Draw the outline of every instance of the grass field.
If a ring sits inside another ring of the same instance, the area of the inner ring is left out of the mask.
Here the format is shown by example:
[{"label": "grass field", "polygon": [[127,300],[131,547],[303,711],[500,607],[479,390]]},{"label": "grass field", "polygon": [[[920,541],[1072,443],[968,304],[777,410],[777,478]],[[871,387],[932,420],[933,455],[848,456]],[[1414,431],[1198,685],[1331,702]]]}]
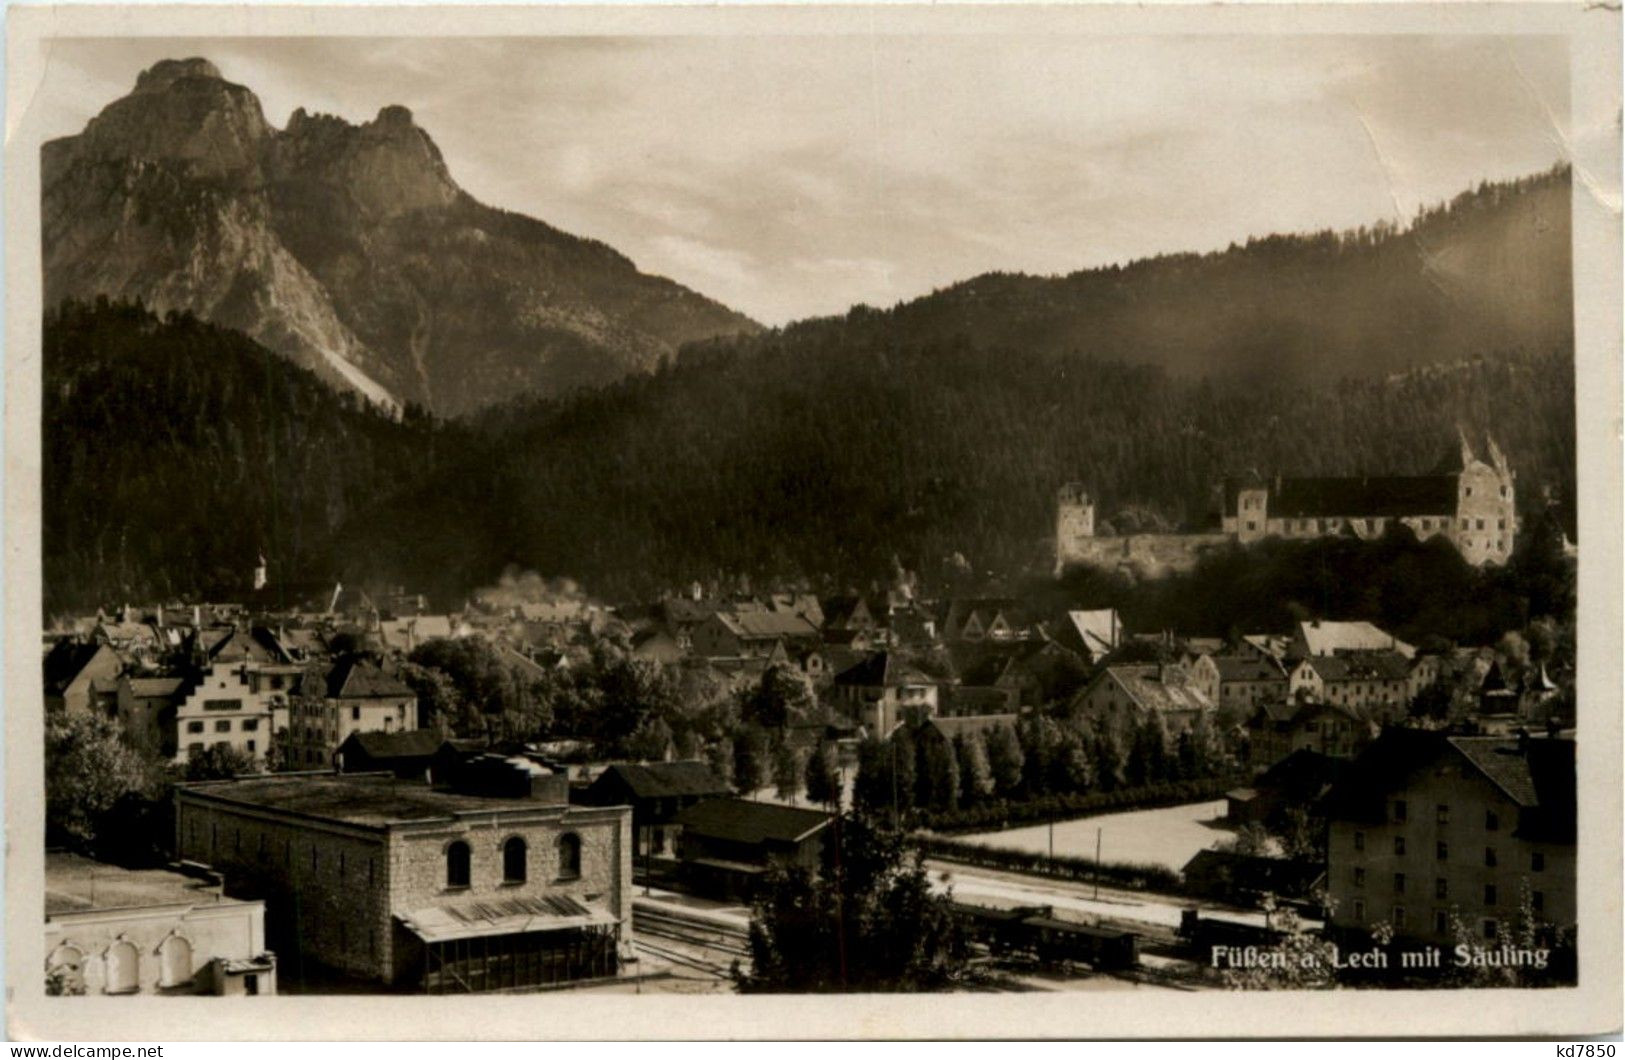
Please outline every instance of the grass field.
[{"label": "grass field", "polygon": [[[1159,863],[1177,871],[1196,853],[1234,834],[1223,822],[1226,804],[1222,799],[1153,809],[1121,812],[1055,822],[1053,826],[1054,854],[1091,858],[1095,857],[1097,829],[1100,833],[1100,857],[1105,862]],[[1039,824],[1006,830],[965,835],[955,838],[988,846],[1042,853],[1050,850],[1050,825]]]}]

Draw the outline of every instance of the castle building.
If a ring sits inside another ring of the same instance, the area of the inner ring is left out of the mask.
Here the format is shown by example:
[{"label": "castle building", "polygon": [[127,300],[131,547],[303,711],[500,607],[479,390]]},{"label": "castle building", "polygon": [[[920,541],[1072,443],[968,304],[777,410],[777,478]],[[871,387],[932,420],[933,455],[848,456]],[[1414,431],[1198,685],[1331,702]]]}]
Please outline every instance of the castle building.
[{"label": "castle building", "polygon": [[1116,537],[1095,537],[1095,504],[1082,484],[1068,483],[1058,491],[1055,513],[1054,572],[1058,578],[1069,567],[1082,564],[1109,566],[1137,564],[1148,569],[1190,569],[1202,554],[1236,543],[1247,545],[1272,537],[1304,539],[1349,533],[1365,541],[1379,538],[1394,524],[1404,524],[1422,541],[1438,536],[1452,543],[1472,566],[1505,563],[1512,555],[1518,523],[1515,501],[1515,474],[1493,439],[1488,439],[1487,460],[1478,459],[1464,435],[1458,453],[1452,453],[1432,475],[1232,479],[1225,482],[1220,533],[1142,533]]},{"label": "castle building", "polygon": [[1301,478],[1226,482],[1223,530],[1245,545],[1268,537],[1311,538],[1349,532],[1362,539],[1377,539],[1394,523],[1404,524],[1423,541],[1438,535],[1451,542],[1471,565],[1500,564],[1511,558],[1517,526],[1513,472],[1492,438],[1488,444],[1489,463],[1477,458],[1463,436],[1458,459],[1447,460],[1435,474],[1420,476]]}]

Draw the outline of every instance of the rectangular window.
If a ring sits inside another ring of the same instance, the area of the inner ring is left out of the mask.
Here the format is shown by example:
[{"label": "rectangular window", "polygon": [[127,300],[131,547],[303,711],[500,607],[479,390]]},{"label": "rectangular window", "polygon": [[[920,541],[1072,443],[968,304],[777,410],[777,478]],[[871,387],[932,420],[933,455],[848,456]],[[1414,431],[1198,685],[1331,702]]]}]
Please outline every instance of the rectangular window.
[{"label": "rectangular window", "polygon": [[1475,529],[1480,530],[1485,530],[1485,520],[1481,518],[1475,520]]},{"label": "rectangular window", "polygon": [[242,731],[248,732],[257,731],[259,722],[258,718],[251,718],[242,720],[241,727]]},{"label": "rectangular window", "polygon": [[1444,825],[1448,823],[1449,815],[1449,808],[1447,804],[1438,804],[1436,808],[1436,823],[1440,825]]},{"label": "rectangular window", "polygon": [[1533,891],[1531,894],[1531,904],[1534,911],[1541,912],[1544,910],[1544,894],[1540,891]]},{"label": "rectangular window", "polygon": [[1394,800],[1392,808],[1392,818],[1395,823],[1404,823],[1407,819],[1407,804],[1405,800]]},{"label": "rectangular window", "polygon": [[1365,869],[1356,867],[1353,871],[1353,883],[1356,888],[1363,888],[1365,884]]},{"label": "rectangular window", "polygon": [[1406,878],[1404,873],[1395,873],[1393,879],[1394,892],[1402,895],[1405,891]]},{"label": "rectangular window", "polygon": [[1481,932],[1484,939],[1489,940],[1494,940],[1497,936],[1497,923],[1494,919],[1486,918],[1481,921]]},{"label": "rectangular window", "polygon": [[353,706],[351,716],[352,720],[359,720],[361,716],[361,708],[358,706]]},{"label": "rectangular window", "polygon": [[1406,853],[1405,844],[1405,836],[1395,836],[1393,842],[1393,851],[1396,856],[1402,856]]},{"label": "rectangular window", "polygon": [[1393,906],[1392,926],[1397,931],[1402,931],[1406,925],[1406,912],[1404,906]]},{"label": "rectangular window", "polygon": [[1487,810],[1485,817],[1485,829],[1488,831],[1497,831],[1499,827],[1499,821],[1497,813],[1493,810]]},{"label": "rectangular window", "polygon": [[1434,924],[1435,934],[1442,935],[1448,934],[1449,930],[1448,914],[1442,910],[1435,910]]},{"label": "rectangular window", "polygon": [[207,711],[234,711],[242,709],[242,701],[238,699],[208,699],[203,702],[203,709]]},{"label": "rectangular window", "polygon": [[216,720],[214,727],[214,731],[218,733],[226,733],[230,732],[232,728],[231,721],[227,719]]},{"label": "rectangular window", "polygon": [[187,724],[187,732],[194,734],[203,732],[205,728],[203,721],[189,721]]},{"label": "rectangular window", "polygon": [[1544,852],[1536,850],[1531,852],[1531,871],[1539,872],[1544,870],[1545,863]]},{"label": "rectangular window", "polygon": [[1497,867],[1497,861],[1496,850],[1492,847],[1485,848],[1485,863],[1486,867]]},{"label": "rectangular window", "polygon": [[1448,859],[1448,844],[1444,841],[1438,841],[1436,845],[1436,860],[1440,861],[1444,861]]},{"label": "rectangular window", "polygon": [[1486,906],[1493,906],[1497,904],[1497,889],[1495,884],[1486,884],[1484,888],[1484,902]]},{"label": "rectangular window", "polygon": [[1356,899],[1353,903],[1352,908],[1352,912],[1353,918],[1356,923],[1363,923],[1365,919],[1365,904],[1363,900]]},{"label": "rectangular window", "polygon": [[246,750],[253,753],[256,749],[256,742],[253,738],[246,741]]},{"label": "rectangular window", "polygon": [[1446,878],[1436,878],[1435,889],[1435,898],[1442,900],[1448,898],[1448,882]]}]

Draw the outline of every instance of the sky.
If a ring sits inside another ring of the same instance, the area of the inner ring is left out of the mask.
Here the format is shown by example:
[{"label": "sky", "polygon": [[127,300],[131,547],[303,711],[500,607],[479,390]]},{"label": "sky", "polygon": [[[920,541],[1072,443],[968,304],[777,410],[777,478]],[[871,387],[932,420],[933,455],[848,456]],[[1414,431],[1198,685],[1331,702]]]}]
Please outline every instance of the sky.
[{"label": "sky", "polygon": [[1400,221],[1477,183],[1542,171],[1565,157],[1569,88],[1566,42],[1557,37],[1149,37],[1048,34],[1019,36],[325,38],[56,40],[34,106],[51,136],[73,134],[157,59],[202,55],[259,96],[269,122],[281,128],[296,107],[367,122],[385,105],[404,104],[440,147],[454,179],[476,198],[613,245],[645,271],[670,277],[768,324],[841,312],[858,303],[885,307],[991,270],[1057,274],[1168,252],[1213,250],[1253,236]]}]

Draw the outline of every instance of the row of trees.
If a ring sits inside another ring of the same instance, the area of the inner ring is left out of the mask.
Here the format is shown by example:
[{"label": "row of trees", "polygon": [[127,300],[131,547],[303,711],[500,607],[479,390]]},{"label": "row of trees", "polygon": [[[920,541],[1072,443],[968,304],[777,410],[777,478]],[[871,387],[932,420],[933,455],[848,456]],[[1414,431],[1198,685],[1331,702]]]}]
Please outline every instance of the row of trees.
[{"label": "row of trees", "polygon": [[937,730],[901,728],[885,741],[872,738],[861,744],[853,795],[857,805],[874,812],[887,811],[902,816],[913,810],[951,811],[995,800],[1022,801],[1050,796],[1119,791],[1220,775],[1229,767],[1229,757],[1217,732],[1205,716],[1173,735],[1160,713],[1151,712],[1132,726],[1093,725],[1032,714],[1013,726],[956,733],[950,743]]}]

